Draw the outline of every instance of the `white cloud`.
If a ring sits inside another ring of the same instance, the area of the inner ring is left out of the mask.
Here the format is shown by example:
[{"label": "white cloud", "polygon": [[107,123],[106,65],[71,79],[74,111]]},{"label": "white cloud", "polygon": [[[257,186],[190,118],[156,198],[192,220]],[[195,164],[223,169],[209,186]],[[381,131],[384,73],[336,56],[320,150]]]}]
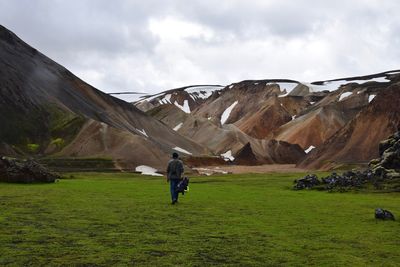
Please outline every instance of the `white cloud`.
[{"label": "white cloud", "polygon": [[150,19],[149,24],[149,29],[151,33],[159,37],[162,42],[168,42],[172,43],[181,41],[182,39],[191,38],[211,39],[213,37],[213,33],[211,29],[205,27],[199,24],[187,21],[172,17],[166,17],[164,18],[154,18]]}]

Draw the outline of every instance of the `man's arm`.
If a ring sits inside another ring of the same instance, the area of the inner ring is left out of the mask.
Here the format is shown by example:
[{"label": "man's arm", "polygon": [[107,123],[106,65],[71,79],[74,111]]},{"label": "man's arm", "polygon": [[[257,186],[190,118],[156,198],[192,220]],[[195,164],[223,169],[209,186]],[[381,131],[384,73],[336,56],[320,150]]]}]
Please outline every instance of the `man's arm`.
[{"label": "man's arm", "polygon": [[170,168],[170,163],[168,163],[167,171],[166,178],[167,182],[169,182],[169,178]]},{"label": "man's arm", "polygon": [[179,165],[181,166],[179,166],[181,175],[181,179],[184,173],[184,170],[183,163],[181,160]]}]

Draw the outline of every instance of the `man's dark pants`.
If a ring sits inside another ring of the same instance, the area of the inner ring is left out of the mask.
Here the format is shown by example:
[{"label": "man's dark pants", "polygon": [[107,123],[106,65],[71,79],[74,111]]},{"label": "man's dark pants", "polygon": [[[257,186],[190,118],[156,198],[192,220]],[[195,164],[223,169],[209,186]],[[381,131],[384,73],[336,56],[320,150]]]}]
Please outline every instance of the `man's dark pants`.
[{"label": "man's dark pants", "polygon": [[172,202],[174,202],[178,201],[178,191],[177,193],[176,188],[180,180],[178,179],[172,179],[168,182],[170,182],[170,189]]}]

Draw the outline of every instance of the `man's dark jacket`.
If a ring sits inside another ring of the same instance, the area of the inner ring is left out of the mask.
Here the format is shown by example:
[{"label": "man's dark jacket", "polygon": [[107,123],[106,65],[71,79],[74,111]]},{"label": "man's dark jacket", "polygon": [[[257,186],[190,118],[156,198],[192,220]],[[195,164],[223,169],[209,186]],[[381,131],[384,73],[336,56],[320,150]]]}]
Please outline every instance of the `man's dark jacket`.
[{"label": "man's dark jacket", "polygon": [[169,161],[167,169],[167,175],[168,179],[173,180],[177,180],[181,179],[181,176],[184,171],[183,164],[181,160],[177,159],[173,159]]}]

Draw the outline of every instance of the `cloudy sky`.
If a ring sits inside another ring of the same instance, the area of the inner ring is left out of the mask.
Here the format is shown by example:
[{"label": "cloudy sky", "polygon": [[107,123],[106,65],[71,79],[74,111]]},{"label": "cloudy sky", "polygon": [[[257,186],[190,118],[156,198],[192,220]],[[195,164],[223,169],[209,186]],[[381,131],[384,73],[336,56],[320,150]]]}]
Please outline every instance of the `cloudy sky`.
[{"label": "cloudy sky", "polygon": [[193,84],[227,84],[246,79],[289,78],[304,81],[312,81],[373,73],[400,68],[400,0],[338,0],[332,1],[296,0],[189,0],[112,0],[0,0],[0,23],[14,32],[24,40],[48,56],[66,67],[85,81],[106,92],[133,91],[153,93],[176,87]]}]

